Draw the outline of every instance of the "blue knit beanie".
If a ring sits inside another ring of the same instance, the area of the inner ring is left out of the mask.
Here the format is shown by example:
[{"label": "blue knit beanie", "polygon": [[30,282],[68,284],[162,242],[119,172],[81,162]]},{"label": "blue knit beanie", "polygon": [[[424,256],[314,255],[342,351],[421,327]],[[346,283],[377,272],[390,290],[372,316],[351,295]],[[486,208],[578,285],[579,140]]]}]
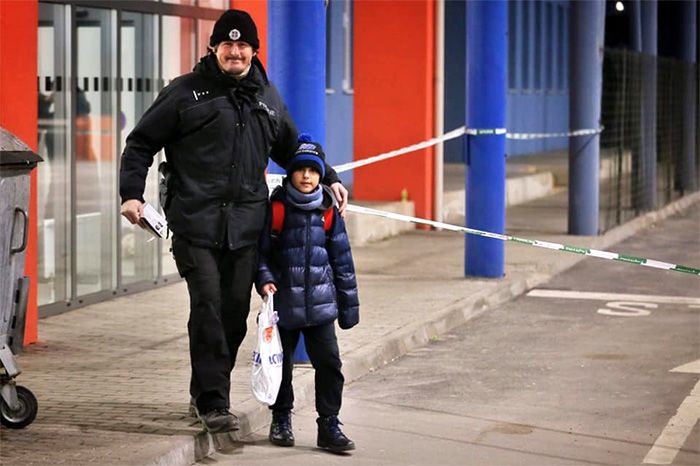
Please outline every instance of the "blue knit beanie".
[{"label": "blue knit beanie", "polygon": [[309,167],[315,169],[321,176],[322,180],[325,176],[325,155],[321,146],[318,142],[313,142],[311,136],[307,134],[301,134],[298,139],[299,144],[292,159],[288,164],[287,169],[287,175],[289,176],[295,171],[304,167]]}]

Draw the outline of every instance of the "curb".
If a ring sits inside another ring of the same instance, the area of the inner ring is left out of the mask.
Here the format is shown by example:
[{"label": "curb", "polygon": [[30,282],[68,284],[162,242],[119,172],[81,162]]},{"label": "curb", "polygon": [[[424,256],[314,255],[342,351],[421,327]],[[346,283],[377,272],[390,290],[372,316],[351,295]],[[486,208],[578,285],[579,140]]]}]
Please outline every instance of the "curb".
[{"label": "curb", "polygon": [[[572,255],[569,262],[554,267],[546,273],[534,273],[522,278],[510,281],[504,280],[493,290],[486,290],[455,301],[441,312],[403,327],[379,344],[358,349],[342,355],[345,382],[349,383],[388,364],[412,350],[425,345],[434,338],[446,333],[487,311],[512,300],[570,268],[586,257]],[[213,434],[202,432],[149,463],[154,466],[187,466],[204,459],[219,450],[234,448],[241,439],[269,424],[270,415],[267,407],[253,400],[243,405],[236,411],[241,423],[241,429],[235,433]],[[612,229],[601,236],[591,237],[593,248],[604,248],[617,243],[673,215],[680,213],[700,201],[700,191],[679,199],[656,211],[650,212]],[[314,379],[312,371],[295,377],[295,403],[299,408],[312,399],[314,392]]]}]

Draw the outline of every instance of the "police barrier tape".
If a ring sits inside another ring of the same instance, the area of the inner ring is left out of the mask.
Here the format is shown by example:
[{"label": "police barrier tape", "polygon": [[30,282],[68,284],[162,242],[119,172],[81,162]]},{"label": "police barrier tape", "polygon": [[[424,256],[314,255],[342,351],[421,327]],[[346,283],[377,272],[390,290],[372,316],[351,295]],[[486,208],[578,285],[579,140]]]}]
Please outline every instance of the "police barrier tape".
[{"label": "police barrier tape", "polygon": [[338,165],[333,167],[337,173],[341,173],[347,171],[366,165],[374,163],[408,153],[433,146],[442,142],[463,136],[466,132],[466,127],[460,127],[441,136],[399,149],[360,160],[348,163]]},{"label": "police barrier tape", "polygon": [[596,129],[583,129],[567,132],[541,133],[507,133],[506,138],[516,140],[526,140],[548,138],[572,137],[601,134],[604,129],[602,126]]},{"label": "police barrier tape", "polygon": [[491,135],[499,135],[506,134],[506,139],[521,140],[529,140],[546,138],[573,137],[588,135],[595,135],[601,133],[604,128],[600,127],[596,129],[581,129],[568,132],[548,133],[508,133],[505,128],[488,128],[484,129],[468,128],[463,126],[440,136],[415,144],[406,147],[381,154],[356,161],[334,166],[335,172],[340,173],[373,163],[392,158],[436,145],[440,143],[466,135],[472,136]]},{"label": "police barrier tape", "polygon": [[539,240],[532,240],[508,235],[489,232],[415,217],[348,204],[347,211],[376,216],[410,223],[421,224],[452,231],[486,237],[503,241],[511,242],[588,256],[640,265],[664,270],[668,270],[700,276],[700,269],[682,265],[675,264],[639,257],[575,246],[571,246]]}]

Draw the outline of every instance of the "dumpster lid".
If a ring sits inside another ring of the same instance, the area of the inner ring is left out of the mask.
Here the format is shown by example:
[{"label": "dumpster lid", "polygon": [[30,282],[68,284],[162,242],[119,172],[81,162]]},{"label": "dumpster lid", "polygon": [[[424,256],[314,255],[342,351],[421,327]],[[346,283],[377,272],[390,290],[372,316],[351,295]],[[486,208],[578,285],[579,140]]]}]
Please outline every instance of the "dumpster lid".
[{"label": "dumpster lid", "polygon": [[34,166],[39,162],[44,161],[41,157],[33,151],[22,141],[13,134],[1,127],[0,128],[0,166],[11,165],[17,165]]}]

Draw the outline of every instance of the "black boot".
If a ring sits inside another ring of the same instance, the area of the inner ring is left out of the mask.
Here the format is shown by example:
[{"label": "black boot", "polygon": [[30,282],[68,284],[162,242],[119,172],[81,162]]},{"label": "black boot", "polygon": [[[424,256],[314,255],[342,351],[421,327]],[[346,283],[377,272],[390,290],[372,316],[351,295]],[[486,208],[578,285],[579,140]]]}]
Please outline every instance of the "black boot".
[{"label": "black boot", "polygon": [[272,444],[285,447],[294,446],[295,441],[293,431],[292,433],[291,411],[278,411],[280,412],[273,411],[272,421],[269,434],[269,439]]},{"label": "black boot", "polygon": [[227,408],[218,408],[209,411],[203,414],[198,412],[199,419],[200,419],[205,430],[211,433],[218,433],[234,431],[239,429],[239,421],[237,417],[229,412]]},{"label": "black boot", "polygon": [[353,441],[347,438],[338,426],[343,424],[338,420],[337,416],[322,416],[317,419],[318,428],[317,445],[320,448],[326,449],[335,452],[342,452],[356,449]]}]

